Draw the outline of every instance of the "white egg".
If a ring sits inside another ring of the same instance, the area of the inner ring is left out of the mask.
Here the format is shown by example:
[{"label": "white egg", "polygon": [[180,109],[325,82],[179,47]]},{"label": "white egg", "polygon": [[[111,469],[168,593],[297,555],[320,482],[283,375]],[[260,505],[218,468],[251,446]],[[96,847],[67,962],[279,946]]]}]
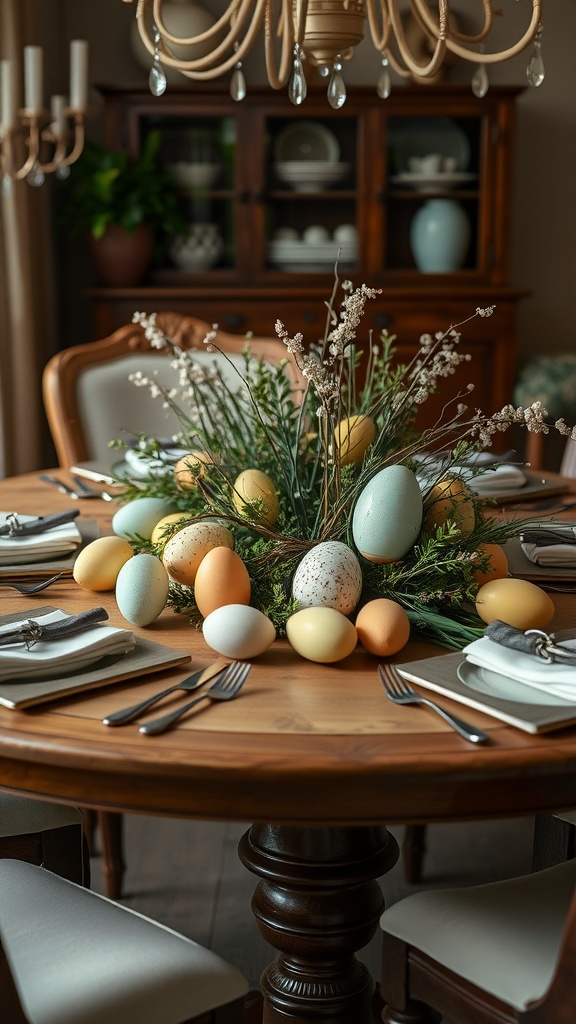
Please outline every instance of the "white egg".
[{"label": "white egg", "polygon": [[134,500],[121,507],[115,514],[112,521],[112,528],[115,534],[128,540],[137,536],[150,540],[153,529],[160,520],[166,516],[177,511],[176,505],[161,498],[143,497]]},{"label": "white egg", "polygon": [[337,541],[327,541],[320,543],[306,553],[297,568],[293,579],[292,592],[293,598],[298,601],[300,608],[313,607],[331,607],[346,615],[350,614],[359,602],[362,586],[362,573],[358,559],[352,550],[344,543]]},{"label": "white egg", "polygon": [[359,495],[353,513],[352,532],[355,545],[362,555],[370,561],[384,563],[399,560],[408,552],[415,542],[421,529],[423,510],[422,496],[416,476],[407,468],[401,465],[392,465],[383,469],[371,479]]},{"label": "white egg", "polygon": [[168,575],[161,561],[151,554],[141,553],[133,556],[121,568],[116,581],[116,599],[119,610],[125,619],[136,626],[146,626],[155,620],[165,607],[168,598],[169,582]]},{"label": "white egg", "polygon": [[269,618],[260,611],[252,606],[237,604],[231,604],[217,608],[203,620],[203,634],[207,644],[215,651],[225,657],[244,660],[253,658],[264,652],[274,641],[276,634],[275,627]]}]

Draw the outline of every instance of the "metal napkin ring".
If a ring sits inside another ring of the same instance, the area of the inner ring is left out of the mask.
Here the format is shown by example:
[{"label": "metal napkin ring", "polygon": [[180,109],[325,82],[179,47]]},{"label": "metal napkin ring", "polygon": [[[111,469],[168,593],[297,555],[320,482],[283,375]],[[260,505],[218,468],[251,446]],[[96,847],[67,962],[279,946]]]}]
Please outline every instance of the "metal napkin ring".
[{"label": "metal napkin ring", "polygon": [[565,647],[556,642],[556,638],[553,633],[549,634],[542,630],[532,629],[524,632],[499,620],[495,620],[485,628],[484,634],[494,642],[511,649],[537,657],[548,663],[560,662],[567,665],[576,665],[576,650]]}]

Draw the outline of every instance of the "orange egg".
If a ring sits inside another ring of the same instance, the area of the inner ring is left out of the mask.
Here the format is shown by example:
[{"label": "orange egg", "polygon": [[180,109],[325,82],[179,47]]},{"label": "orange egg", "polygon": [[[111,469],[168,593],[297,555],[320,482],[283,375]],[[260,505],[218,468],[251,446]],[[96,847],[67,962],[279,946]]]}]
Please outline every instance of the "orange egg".
[{"label": "orange egg", "polygon": [[194,585],[194,596],[198,609],[204,618],[219,607],[232,604],[250,605],[251,585],[249,575],[245,565],[237,553],[225,546],[212,548],[203,558],[197,570]]},{"label": "orange egg", "polygon": [[409,638],[410,630],[410,621],[405,611],[400,604],[392,600],[384,598],[379,598],[368,602],[362,607],[357,616],[355,624],[359,640],[368,652],[381,657],[394,654],[404,647]]},{"label": "orange egg", "polygon": [[501,546],[496,544],[486,544],[479,545],[478,552],[489,557],[489,562],[488,567],[484,569],[479,569],[474,572],[474,578],[480,587],[493,580],[507,577],[509,569],[507,558]]}]

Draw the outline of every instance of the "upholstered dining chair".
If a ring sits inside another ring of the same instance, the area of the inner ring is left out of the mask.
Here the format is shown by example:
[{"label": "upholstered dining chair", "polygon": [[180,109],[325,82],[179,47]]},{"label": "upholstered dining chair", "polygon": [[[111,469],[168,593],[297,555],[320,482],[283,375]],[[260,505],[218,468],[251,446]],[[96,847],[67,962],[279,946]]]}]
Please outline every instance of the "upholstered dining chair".
[{"label": "upholstered dining chair", "polygon": [[[181,427],[174,413],[163,408],[163,403],[152,398],[146,388],[137,387],[128,379],[131,373],[138,371],[169,386],[177,383],[177,373],[171,366],[166,353],[151,347],[141,325],[131,324],[119,329],[107,338],[68,348],[51,357],[43,373],[43,392],[45,409],[60,465],[68,468],[77,463],[110,457],[109,441],[145,432],[152,436],[169,437]],[[184,317],[174,313],[158,314],[157,325],[181,348],[194,351],[195,360],[208,366],[216,362],[226,381],[234,388],[239,379],[230,363],[242,371],[244,367],[243,350],[248,347],[253,356],[272,363],[286,362],[286,371],[292,379],[297,390],[304,384],[297,368],[283,343],[277,338],[248,337],[217,331],[214,339],[217,347],[226,354],[227,360],[218,351],[208,351],[204,340],[211,328],[209,324],[194,317]]]},{"label": "upholstered dining chair", "polygon": [[243,1003],[249,987],[241,972],[210,951],[166,927],[40,867],[15,860],[0,861],[0,995],[3,1024],[186,1024],[239,1024],[243,1019]]},{"label": "upholstered dining chair", "polygon": [[561,1024],[573,1024],[576,1011],[576,860],[570,860],[554,867],[517,878],[466,888],[423,892],[411,895],[388,908],[380,918],[383,938],[381,992],[384,1005],[382,1020],[388,1024],[431,1024],[439,1019],[433,1010],[455,1024]]},{"label": "upholstered dining chair", "polygon": [[[104,339],[69,347],[53,356],[45,368],[43,376],[43,392],[45,411],[60,465],[68,469],[80,462],[110,460],[109,441],[116,439],[128,439],[127,432],[137,434],[146,432],[151,436],[169,437],[180,428],[176,416],[150,395],[148,389],[135,386],[129,379],[131,373],[138,371],[169,386],[177,383],[177,375],[165,353],[151,346],[141,324],[128,324]],[[242,353],[247,346],[253,356],[275,364],[283,362],[298,394],[304,383],[284,344],[277,338],[247,337],[216,331],[215,343],[227,358],[214,351],[208,351],[204,341],[211,328],[209,324],[194,317],[184,317],[175,313],[158,314],[157,325],[180,347],[194,352],[195,359],[207,366],[216,362],[231,388],[237,387],[239,379],[230,362],[243,371],[245,363]],[[125,865],[123,852],[122,817],[117,814],[100,809],[96,814],[100,842],[105,892],[111,898],[120,898]],[[93,812],[86,812],[87,835],[92,836]]]},{"label": "upholstered dining chair", "polygon": [[0,791],[0,859],[16,859],[43,866],[67,879],[88,886],[90,879],[90,865],[83,833],[83,815],[78,808],[19,796]]}]

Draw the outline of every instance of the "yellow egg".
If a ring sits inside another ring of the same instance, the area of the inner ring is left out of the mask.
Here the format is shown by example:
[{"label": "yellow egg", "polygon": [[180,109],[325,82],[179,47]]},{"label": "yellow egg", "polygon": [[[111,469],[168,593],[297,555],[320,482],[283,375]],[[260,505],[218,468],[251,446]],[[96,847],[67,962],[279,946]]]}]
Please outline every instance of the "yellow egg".
[{"label": "yellow egg", "polygon": [[425,499],[424,508],[424,516],[422,526],[423,532],[430,534],[436,532],[437,528],[442,527],[449,519],[457,526],[462,536],[467,536],[474,530],[475,522],[475,513],[471,494],[461,480],[454,478],[441,481],[433,487]]},{"label": "yellow egg", "polygon": [[552,619],[555,609],[553,602],[548,594],[531,582],[520,579],[507,578],[494,580],[485,584],[480,588],[476,597],[476,609],[481,619],[488,624],[496,620],[500,620],[520,630],[541,629]]},{"label": "yellow egg", "polygon": [[258,469],[246,469],[236,478],[232,495],[234,504],[239,513],[244,516],[249,512],[246,504],[260,498],[263,503],[263,512],[260,521],[268,525],[272,525],[276,522],[279,512],[278,500],[273,482],[268,475]]},{"label": "yellow egg", "polygon": [[205,520],[194,523],[180,531],[168,541],[164,549],[162,560],[168,574],[174,581],[184,585],[193,586],[198,568],[203,558],[212,548],[223,546],[233,549],[233,539],[229,530],[221,524]]},{"label": "yellow egg", "polygon": [[382,657],[394,654],[403,648],[409,639],[410,629],[410,621],[405,611],[399,603],[385,598],[379,598],[368,602],[363,606],[357,616],[355,624],[359,640],[369,653]]},{"label": "yellow egg", "polygon": [[374,423],[371,417],[363,415],[355,415],[341,421],[334,430],[335,457],[342,466],[352,463],[360,463],[368,447],[374,439],[375,431]]},{"label": "yellow egg", "polygon": [[250,604],[251,586],[249,575],[245,565],[237,553],[225,546],[212,548],[204,557],[197,568],[194,586],[194,595],[197,607],[204,618],[216,609],[225,605],[235,604],[246,605]]},{"label": "yellow egg", "polygon": [[334,608],[324,607],[310,607],[298,611],[287,620],[286,627],[287,638],[294,649],[304,658],[321,663],[331,663],[339,661],[351,654],[356,646],[358,637],[355,627],[348,618]]},{"label": "yellow egg", "polygon": [[488,557],[489,560],[487,568],[478,570],[474,572],[474,577],[479,586],[483,586],[484,584],[496,579],[505,578],[508,574],[509,568],[508,561],[503,549],[499,544],[479,544],[478,552]]},{"label": "yellow egg", "polygon": [[122,567],[133,555],[133,549],[127,540],[117,536],[107,536],[97,538],[80,551],[74,562],[73,576],[77,584],[86,589],[94,591],[105,591],[114,589],[119,572]]},{"label": "yellow egg", "polygon": [[151,541],[154,545],[165,544],[174,534],[170,528],[179,523],[181,529],[190,524],[191,516],[185,512],[176,512],[164,517],[157,523],[152,532]]},{"label": "yellow egg", "polygon": [[177,462],[174,468],[174,477],[177,484],[182,490],[189,490],[193,489],[197,486],[198,480],[205,472],[207,466],[217,464],[217,459],[211,453],[204,451],[192,451]]}]

